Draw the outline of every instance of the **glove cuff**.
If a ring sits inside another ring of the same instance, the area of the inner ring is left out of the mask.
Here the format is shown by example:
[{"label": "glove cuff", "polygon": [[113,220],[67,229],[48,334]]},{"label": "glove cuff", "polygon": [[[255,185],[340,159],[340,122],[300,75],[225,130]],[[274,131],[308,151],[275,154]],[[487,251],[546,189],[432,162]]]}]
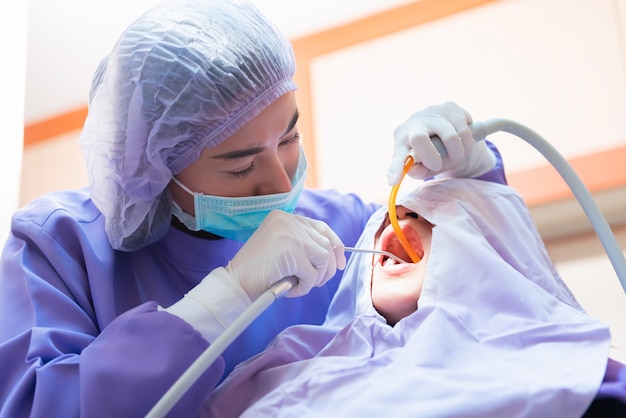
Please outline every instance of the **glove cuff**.
[{"label": "glove cuff", "polygon": [[236,281],[225,269],[220,267],[214,270],[192,289],[179,301],[164,310],[183,319],[200,332],[207,341],[212,342],[252,304],[252,300]]},{"label": "glove cuff", "polygon": [[464,160],[454,167],[435,176],[436,179],[453,178],[476,178],[492,170],[497,162],[496,156],[490,150],[485,141],[479,141],[474,144],[470,153]]}]

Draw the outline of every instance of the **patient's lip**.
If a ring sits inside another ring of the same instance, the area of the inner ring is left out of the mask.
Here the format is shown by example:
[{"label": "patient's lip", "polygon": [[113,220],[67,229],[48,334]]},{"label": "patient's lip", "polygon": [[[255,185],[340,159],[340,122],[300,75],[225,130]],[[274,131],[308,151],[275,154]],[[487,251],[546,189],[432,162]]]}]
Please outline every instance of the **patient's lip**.
[{"label": "patient's lip", "polygon": [[402,263],[398,264],[394,264],[382,266],[379,264],[375,266],[375,269],[382,272],[387,276],[404,276],[408,272],[415,270],[419,268],[419,264],[409,263]]}]

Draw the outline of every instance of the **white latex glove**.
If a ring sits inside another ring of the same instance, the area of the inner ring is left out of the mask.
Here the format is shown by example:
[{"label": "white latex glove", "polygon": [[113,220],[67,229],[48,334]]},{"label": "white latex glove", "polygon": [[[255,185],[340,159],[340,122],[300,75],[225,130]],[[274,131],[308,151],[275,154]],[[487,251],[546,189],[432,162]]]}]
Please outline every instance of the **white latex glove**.
[{"label": "white latex glove", "polygon": [[255,300],[275,282],[289,276],[296,276],[299,280],[297,285],[285,297],[294,297],[305,295],[315,286],[321,286],[334,276],[336,270],[345,268],[346,261],[343,243],[330,227],[323,222],[277,210],[270,213],[259,227],[226,267],[213,270],[181,300],[165,310],[184,319],[200,332],[209,341],[213,341]]},{"label": "white latex glove", "polygon": [[[448,102],[438,105],[430,106],[412,115],[394,130],[394,150],[388,173],[388,182],[392,187],[400,182],[406,157],[410,154],[416,161],[406,174],[417,179],[432,177],[438,174],[448,177],[476,177],[490,170],[495,163],[495,159],[484,142],[475,143],[469,126],[472,122],[472,116],[464,109],[452,102]],[[431,140],[431,135],[436,135],[441,139],[447,154],[443,159]]]},{"label": "white latex glove", "polygon": [[324,222],[276,210],[270,213],[225,269],[240,285],[253,300],[262,294],[273,283],[285,277],[296,276],[299,280],[298,285],[288,293],[287,297],[301,296],[309,292],[312,287],[322,285],[335,274],[337,269],[345,268],[346,261],[343,243],[330,227]]}]

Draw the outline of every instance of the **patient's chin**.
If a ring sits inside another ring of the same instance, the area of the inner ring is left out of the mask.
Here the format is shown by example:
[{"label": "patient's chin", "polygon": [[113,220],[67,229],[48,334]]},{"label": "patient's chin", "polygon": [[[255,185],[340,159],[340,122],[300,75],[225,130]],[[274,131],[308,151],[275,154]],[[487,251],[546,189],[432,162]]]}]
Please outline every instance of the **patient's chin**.
[{"label": "patient's chin", "polygon": [[391,312],[384,312],[378,311],[385,319],[388,325],[392,326],[392,327],[396,325],[399,321],[417,311],[417,303],[413,308],[402,310],[395,310]]},{"label": "patient's chin", "polygon": [[419,296],[419,290],[417,293],[414,291],[402,294],[396,294],[382,293],[373,288],[372,295],[372,303],[377,312],[382,315],[390,326],[393,326],[403,318],[413,313],[417,310],[417,300]]}]

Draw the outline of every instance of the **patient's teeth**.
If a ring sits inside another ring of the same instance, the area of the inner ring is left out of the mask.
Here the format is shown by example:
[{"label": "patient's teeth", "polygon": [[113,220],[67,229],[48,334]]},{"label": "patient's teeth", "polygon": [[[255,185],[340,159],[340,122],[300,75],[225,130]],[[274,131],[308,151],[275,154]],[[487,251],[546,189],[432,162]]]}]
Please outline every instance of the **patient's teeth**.
[{"label": "patient's teeth", "polygon": [[384,262],[384,266],[396,264],[395,262],[396,261],[391,258],[387,258]]}]

